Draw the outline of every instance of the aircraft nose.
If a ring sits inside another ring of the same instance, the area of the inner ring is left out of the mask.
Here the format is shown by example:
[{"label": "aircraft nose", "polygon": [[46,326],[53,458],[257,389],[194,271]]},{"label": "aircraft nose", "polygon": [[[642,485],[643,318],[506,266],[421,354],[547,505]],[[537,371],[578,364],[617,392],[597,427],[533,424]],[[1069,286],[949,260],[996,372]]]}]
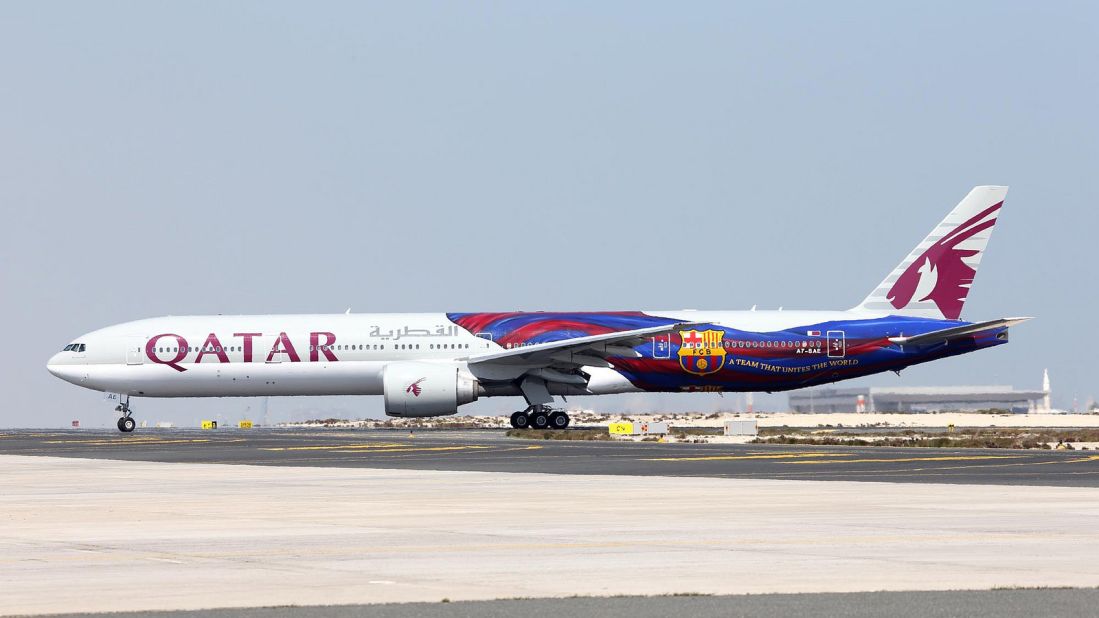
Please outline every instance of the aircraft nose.
[{"label": "aircraft nose", "polygon": [[60,363],[60,354],[55,354],[48,361],[46,366],[48,371],[54,376],[61,377],[61,371],[62,367]]},{"label": "aircraft nose", "polygon": [[59,353],[51,357],[46,366],[47,370],[54,376],[71,383],[76,383],[80,381],[80,368],[71,364],[71,360],[66,358],[63,353]]}]

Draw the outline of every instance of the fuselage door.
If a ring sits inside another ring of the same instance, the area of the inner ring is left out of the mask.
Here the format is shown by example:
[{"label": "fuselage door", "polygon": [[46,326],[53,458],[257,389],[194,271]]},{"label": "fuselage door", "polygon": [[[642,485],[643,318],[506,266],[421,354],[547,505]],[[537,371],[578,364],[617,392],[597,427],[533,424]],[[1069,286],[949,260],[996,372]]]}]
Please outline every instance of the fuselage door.
[{"label": "fuselage door", "polygon": [[145,342],[144,339],[135,338],[131,338],[127,340],[126,349],[126,361],[127,365],[138,365],[143,364]]},{"label": "fuselage door", "polygon": [[827,338],[827,356],[831,358],[843,358],[846,353],[845,331],[830,330],[826,332]]},{"label": "fuselage door", "polygon": [[652,357],[658,359],[669,359],[671,352],[671,334],[664,334],[652,337]]}]

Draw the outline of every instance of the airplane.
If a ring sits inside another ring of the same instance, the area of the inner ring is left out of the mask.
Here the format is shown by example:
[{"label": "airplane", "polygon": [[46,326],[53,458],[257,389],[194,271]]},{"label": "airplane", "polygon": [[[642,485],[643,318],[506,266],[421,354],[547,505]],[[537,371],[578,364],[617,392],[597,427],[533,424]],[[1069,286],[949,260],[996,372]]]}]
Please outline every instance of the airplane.
[{"label": "airplane", "polygon": [[128,433],[135,429],[130,397],[225,397],[339,395],[381,395],[387,416],[428,417],[456,414],[459,407],[485,397],[523,396],[527,407],[510,415],[513,428],[564,429],[571,423],[566,411],[554,408],[555,397],[641,392],[771,392],[797,389],[890,371],[1008,343],[1008,328],[1031,318],[1005,318],[976,322],[961,321],[962,309],[1006,195],[1007,186],[976,186],[856,307],[843,311],[738,311],[476,312],[359,314],[169,316],[126,322],[81,335],[48,361],[49,373],[84,388],[118,394],[118,430]]}]

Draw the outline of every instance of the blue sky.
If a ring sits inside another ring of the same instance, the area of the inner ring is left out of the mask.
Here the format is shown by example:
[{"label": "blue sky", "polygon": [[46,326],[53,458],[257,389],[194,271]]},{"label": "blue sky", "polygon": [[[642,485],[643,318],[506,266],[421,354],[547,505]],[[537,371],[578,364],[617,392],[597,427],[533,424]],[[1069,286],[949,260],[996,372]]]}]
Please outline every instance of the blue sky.
[{"label": "blue sky", "polygon": [[[1093,3],[600,3],[27,3],[0,4],[0,318],[9,326],[0,371],[7,397],[0,425],[113,424],[114,416],[98,395],[51,378],[44,360],[78,334],[112,323],[162,314],[543,309],[724,308],[845,308],[856,304],[974,184],[1009,184],[1012,189],[963,316],[972,319],[1031,314],[1039,319],[1015,329],[1011,345],[860,382],[901,385],[1006,383],[1034,389],[1049,366],[1058,407],[1099,394],[1090,330],[1097,301],[1096,265],[1099,74],[1099,13]],[[186,423],[205,417],[237,418],[256,401],[230,400],[140,401],[139,418]],[[272,399],[272,417],[379,415],[379,398]],[[588,399],[602,409],[708,410],[735,405],[734,398],[704,394]],[[519,402],[502,399],[476,403],[471,412],[506,411]],[[756,407],[781,408],[786,398],[760,396]]]}]

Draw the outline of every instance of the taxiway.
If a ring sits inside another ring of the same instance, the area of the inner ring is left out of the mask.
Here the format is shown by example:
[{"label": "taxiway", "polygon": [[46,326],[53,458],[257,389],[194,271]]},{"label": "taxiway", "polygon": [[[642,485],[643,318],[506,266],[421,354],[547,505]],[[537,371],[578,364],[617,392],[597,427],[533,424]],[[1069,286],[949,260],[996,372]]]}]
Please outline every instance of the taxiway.
[{"label": "taxiway", "polygon": [[1099,487],[1099,451],[790,446],[786,445],[719,445],[672,443],[529,440],[508,439],[501,430],[398,431],[394,430],[296,430],[274,429],[230,430],[147,429],[128,435],[113,430],[19,431],[0,432],[0,453],[132,461],[491,472],[812,480],[836,480],[973,484],[1040,485]]}]

